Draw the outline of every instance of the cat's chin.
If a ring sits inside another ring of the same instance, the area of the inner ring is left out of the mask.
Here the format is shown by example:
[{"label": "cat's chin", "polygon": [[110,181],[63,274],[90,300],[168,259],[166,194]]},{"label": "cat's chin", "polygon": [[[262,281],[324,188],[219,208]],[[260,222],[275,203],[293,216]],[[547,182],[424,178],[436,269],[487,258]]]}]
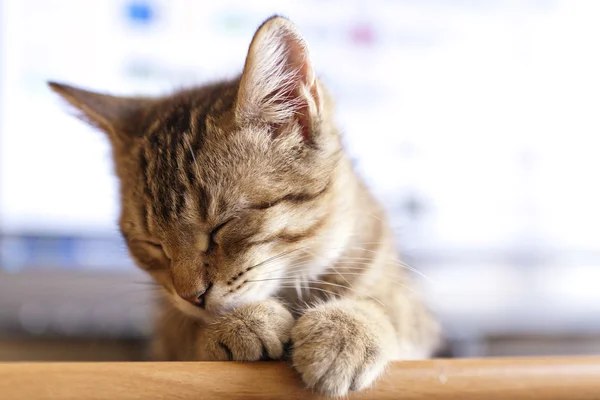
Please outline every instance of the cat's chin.
[{"label": "cat's chin", "polygon": [[213,322],[217,318],[227,313],[232,311],[241,304],[231,303],[227,305],[219,304],[208,305],[206,309],[196,307],[183,300],[178,296],[173,296],[171,300],[174,303],[175,307],[188,317],[200,322],[209,323]]},{"label": "cat's chin", "polygon": [[207,299],[206,303],[206,308],[200,308],[192,305],[177,295],[168,295],[169,299],[173,305],[185,315],[190,318],[200,322],[209,323],[213,322],[217,318],[228,313],[245,304],[262,301],[270,297],[268,294],[270,292],[264,290],[250,294],[245,292],[245,296],[230,297],[226,298],[219,292],[219,287],[212,290],[215,295]]},{"label": "cat's chin", "polygon": [[171,300],[175,307],[185,315],[190,318],[200,322],[209,323],[213,321],[219,314],[212,313],[204,309],[193,306],[187,302],[183,300],[178,296],[171,296]]}]

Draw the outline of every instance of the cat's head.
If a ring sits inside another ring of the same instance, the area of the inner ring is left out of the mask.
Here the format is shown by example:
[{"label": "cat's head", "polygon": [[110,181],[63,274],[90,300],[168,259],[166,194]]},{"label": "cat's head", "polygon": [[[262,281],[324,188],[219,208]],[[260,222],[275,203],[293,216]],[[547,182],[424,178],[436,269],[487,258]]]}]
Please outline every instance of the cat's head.
[{"label": "cat's head", "polygon": [[83,118],[106,133],[112,146],[116,169],[121,185],[121,210],[120,227],[132,255],[138,265],[149,272],[166,290],[174,303],[187,313],[202,318],[207,318],[245,303],[264,299],[292,283],[280,279],[290,272],[291,259],[300,262],[303,249],[308,249],[328,227],[332,206],[332,178],[341,156],[341,145],[330,115],[331,106],[322,86],[316,78],[305,41],[295,27],[285,18],[273,17],[265,22],[256,32],[249,49],[243,73],[239,79],[208,85],[159,98],[119,97],[87,91],[62,84],[50,83],[51,87],[81,112]]}]

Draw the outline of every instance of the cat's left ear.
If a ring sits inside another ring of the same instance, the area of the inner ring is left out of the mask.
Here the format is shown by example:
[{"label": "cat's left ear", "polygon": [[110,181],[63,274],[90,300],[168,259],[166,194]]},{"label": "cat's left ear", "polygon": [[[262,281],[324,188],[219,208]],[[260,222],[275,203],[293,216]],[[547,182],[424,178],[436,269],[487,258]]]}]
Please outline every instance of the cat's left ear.
[{"label": "cat's left ear", "polygon": [[139,135],[140,127],[138,122],[145,107],[150,100],[139,98],[134,98],[120,97],[86,90],[64,84],[53,82],[47,82],[51,89],[62,97],[74,107],[81,112],[80,117],[91,125],[99,128],[107,133],[113,145],[120,145],[125,144],[134,136]]},{"label": "cat's left ear", "polygon": [[287,126],[292,124],[291,128],[299,128],[304,139],[310,142],[321,110],[321,98],[319,86],[309,55],[307,44],[296,27],[288,19],[277,16],[269,19],[259,27],[250,45],[241,80],[236,103],[236,119],[243,121],[262,121],[277,126]]}]

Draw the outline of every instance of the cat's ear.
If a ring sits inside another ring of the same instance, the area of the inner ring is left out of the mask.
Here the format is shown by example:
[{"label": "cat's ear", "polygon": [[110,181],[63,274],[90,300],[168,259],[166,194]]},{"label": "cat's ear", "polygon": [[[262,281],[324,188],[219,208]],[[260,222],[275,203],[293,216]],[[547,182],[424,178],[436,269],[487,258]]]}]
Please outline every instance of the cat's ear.
[{"label": "cat's ear", "polygon": [[93,126],[97,127],[106,132],[113,143],[123,143],[136,134],[136,126],[135,121],[140,115],[147,100],[134,98],[121,97],[89,91],[64,84],[53,82],[48,82],[49,87],[62,97],[75,108],[81,112],[81,118]]},{"label": "cat's ear", "polygon": [[321,111],[321,103],[319,87],[309,55],[307,44],[296,27],[288,20],[282,17],[276,16],[269,19],[260,26],[254,36],[249,49],[240,83],[236,105],[236,118],[245,121],[261,121],[280,126],[296,122],[300,128],[304,139],[310,141],[315,122]]}]

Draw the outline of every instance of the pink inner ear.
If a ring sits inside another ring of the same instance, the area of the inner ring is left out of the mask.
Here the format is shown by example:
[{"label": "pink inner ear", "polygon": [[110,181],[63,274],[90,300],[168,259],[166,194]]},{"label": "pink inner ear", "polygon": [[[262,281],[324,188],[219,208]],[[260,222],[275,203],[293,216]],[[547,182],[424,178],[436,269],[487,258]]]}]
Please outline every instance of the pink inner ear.
[{"label": "pink inner ear", "polygon": [[297,71],[298,78],[302,83],[307,84],[311,70],[310,64],[306,56],[308,51],[304,47],[293,35],[289,33],[285,35],[285,42],[287,49],[287,54],[286,67],[290,70]]},{"label": "pink inner ear", "polygon": [[[302,95],[299,89],[301,85],[300,81],[295,81],[293,86],[289,86],[284,88],[280,88],[269,95],[278,99],[276,103],[284,104],[288,108],[293,109],[294,116],[293,117],[300,125],[303,138],[305,142],[309,142],[311,138],[311,121],[309,109],[307,101]],[[278,136],[282,132],[279,128],[283,124],[274,124],[279,126],[274,131],[274,137]],[[311,90],[311,96],[313,91]]]},{"label": "pink inner ear", "polygon": [[[312,126],[311,119],[309,113],[309,108],[307,104],[303,105],[298,105],[294,110],[294,118],[301,128],[301,132],[304,142],[307,143],[311,141],[312,135]],[[273,132],[273,138],[277,137],[282,133],[282,129],[285,124],[272,124],[276,127]],[[283,99],[282,102],[286,102]],[[293,95],[288,95],[291,97]]]},{"label": "pink inner ear", "polygon": [[274,136],[285,134],[285,127],[297,122],[305,142],[312,141],[313,113],[319,108],[318,89],[307,48],[300,34],[287,22],[278,19],[269,21],[259,28],[251,44],[240,84],[236,114],[243,120],[259,119],[271,124]]},{"label": "pink inner ear", "polygon": [[[294,113],[294,118],[300,125],[303,138],[305,142],[311,141],[311,133],[312,125],[309,107],[307,100],[300,90],[301,86],[312,84],[308,81],[311,79],[312,68],[307,57],[306,49],[292,34],[286,33],[284,38],[287,49],[287,57],[285,61],[285,70],[294,72],[295,74],[292,84],[277,89],[270,95],[279,99],[277,103],[284,104],[287,108],[291,108]],[[313,82],[308,93],[313,97],[315,102],[318,102],[318,95],[316,89],[316,84]],[[276,129],[277,134],[280,132]]]}]

